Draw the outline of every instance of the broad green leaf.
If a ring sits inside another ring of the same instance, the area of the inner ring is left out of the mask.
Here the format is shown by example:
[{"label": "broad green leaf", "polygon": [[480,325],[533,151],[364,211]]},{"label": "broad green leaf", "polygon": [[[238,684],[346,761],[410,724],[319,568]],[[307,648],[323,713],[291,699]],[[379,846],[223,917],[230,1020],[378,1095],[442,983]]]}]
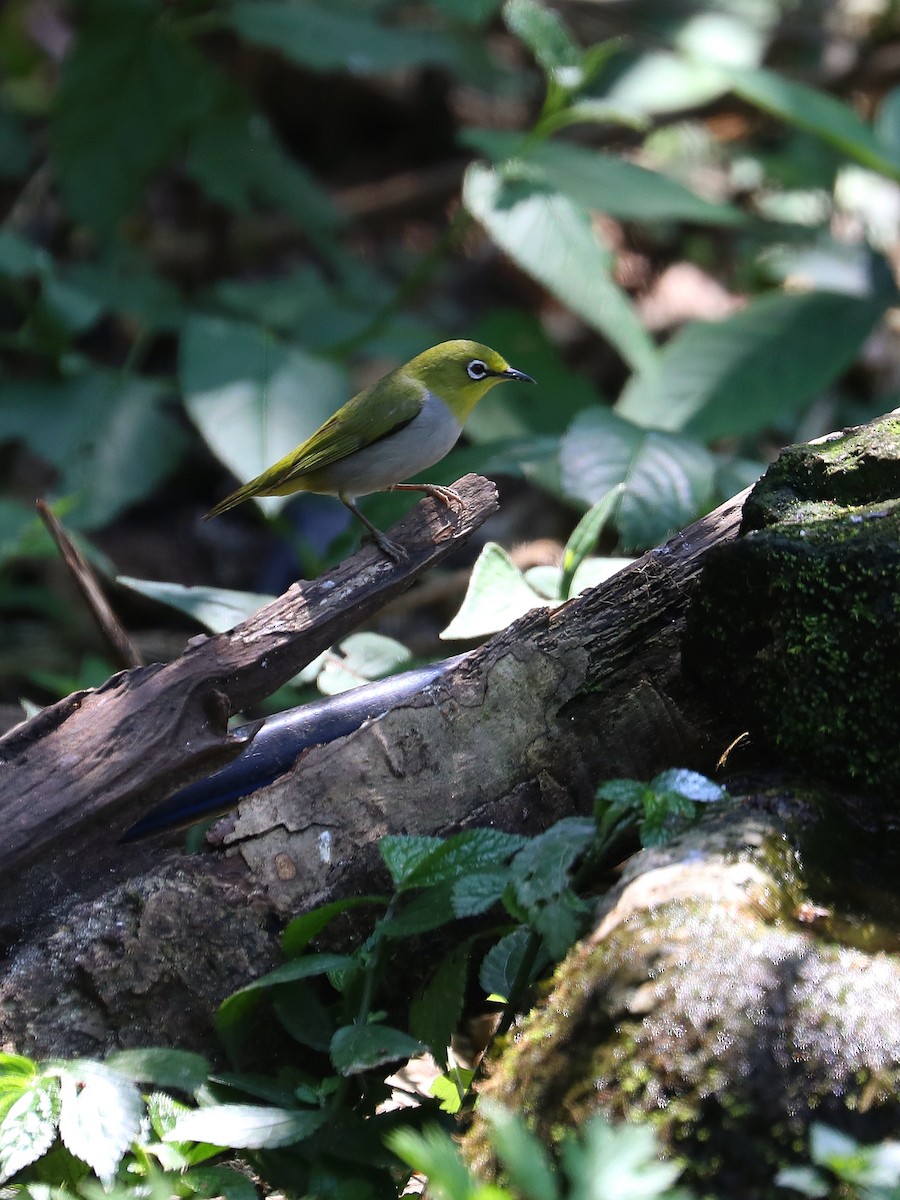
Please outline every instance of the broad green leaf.
[{"label": "broad green leaf", "polygon": [[[219,318],[197,317],[188,322],[180,346],[179,373],[187,410],[214,453],[243,481],[257,475],[310,435],[351,395],[346,373],[335,365],[275,339],[256,326]],[[279,496],[268,501],[272,507],[281,507],[287,499]]]},{"label": "broad green leaf", "polygon": [[430,858],[433,852],[442,846],[444,839],[433,836],[387,835],[379,840],[378,846],[380,854],[391,875],[392,880],[399,890],[403,888],[419,866]]},{"label": "broad green leaf", "polygon": [[0,275],[18,279],[33,275],[43,275],[53,271],[53,260],[48,253],[12,229],[0,228]]},{"label": "broad green leaf", "polygon": [[596,545],[598,539],[604,527],[610,520],[625,491],[625,483],[620,483],[597,501],[580,520],[568,540],[564,549],[558,596],[562,599],[566,599],[573,594],[573,584],[577,572]]},{"label": "broad green leaf", "polygon": [[463,1011],[471,946],[465,941],[444,957],[426,986],[410,1007],[409,1022],[410,1032],[427,1046],[438,1063],[446,1068],[448,1048],[453,1034],[458,1027]]},{"label": "broad green leaf", "polygon": [[197,1141],[237,1149],[273,1149],[294,1144],[310,1136],[325,1122],[327,1113],[319,1111],[305,1111],[253,1105],[221,1104],[189,1111],[179,1117],[173,1129],[165,1135],[165,1141]]},{"label": "broad green leaf", "polygon": [[483,868],[457,879],[452,888],[452,901],[454,917],[461,918],[477,915],[485,912],[501,899],[509,882],[509,869],[495,870]]},{"label": "broad green leaf", "polygon": [[[304,981],[296,981],[279,987],[273,995],[272,1006],[278,1021],[290,1036],[301,1045],[310,1047],[318,1051],[327,1052],[335,1030],[335,1020],[331,1008],[319,998],[318,992]],[[307,1097],[298,1092],[295,1097],[305,1103],[314,1101],[316,1097]],[[257,1098],[272,1100],[277,1097],[261,1095]]]},{"label": "broad green leaf", "polygon": [[471,872],[502,863],[525,844],[526,838],[489,827],[463,831],[445,839],[426,856],[420,859],[412,869],[405,872],[403,883],[404,888],[421,887],[430,887],[440,883],[454,883],[464,878]]},{"label": "broad green leaf", "polygon": [[461,140],[489,156],[497,165],[504,164],[503,177],[508,180],[520,179],[562,193],[575,203],[622,219],[639,221],[682,220],[712,224],[741,225],[745,219],[741,213],[728,205],[707,201],[672,178],[613,155],[605,154],[566,142],[528,140],[519,135],[501,130],[465,130]]},{"label": "broad green leaf", "polygon": [[531,841],[516,855],[511,868],[511,882],[517,901],[528,914],[529,923],[539,931],[552,955],[560,959],[578,935],[583,915],[588,909],[569,889],[572,866],[593,840],[596,828],[594,821],[580,818],[565,818]]},{"label": "broad green leaf", "polygon": [[430,1187],[436,1195],[451,1200],[507,1200],[508,1192],[497,1188],[492,1191],[484,1184],[477,1191],[456,1143],[447,1131],[435,1125],[429,1125],[421,1132],[409,1126],[401,1127],[391,1132],[386,1139],[387,1145],[399,1158],[428,1179]]},{"label": "broad green leaf", "polygon": [[251,616],[273,600],[273,596],[205,586],[189,586],[168,582],[136,579],[128,576],[117,576],[116,582],[121,585],[188,615],[214,633],[224,632]]},{"label": "broad green leaf", "polygon": [[531,942],[531,934],[527,929],[519,928],[500,939],[487,953],[482,962],[479,973],[479,982],[487,996],[496,996],[506,1000],[510,999]]},{"label": "broad green leaf", "polygon": [[538,1138],[528,1130],[522,1118],[501,1106],[484,1099],[479,1106],[492,1132],[491,1143],[513,1186],[527,1200],[556,1200],[560,1195],[557,1172]]},{"label": "broad green leaf", "polygon": [[457,1114],[460,1110],[467,1091],[471,1087],[475,1074],[475,1070],[456,1066],[445,1074],[435,1078],[429,1089],[429,1094],[433,1096],[440,1101],[440,1110],[451,1115]]},{"label": "broad green leaf", "polygon": [[239,1026],[244,1025],[249,1014],[255,1007],[264,992],[273,987],[300,979],[306,979],[355,966],[355,961],[351,956],[332,954],[309,954],[281,965],[228,997],[222,1002],[216,1014],[216,1029],[220,1036],[232,1040],[232,1045]]},{"label": "broad green leaf", "polygon": [[[568,590],[567,598],[575,597],[592,588],[604,583],[611,577],[631,564],[635,559],[627,557],[587,557],[577,567]],[[561,567],[542,565],[530,568],[525,573],[526,580],[538,593],[547,599],[557,601],[563,593],[563,575]]]},{"label": "broad green leaf", "polygon": [[267,120],[247,105],[231,104],[197,127],[192,135],[185,161],[185,168],[212,198],[228,208],[240,212],[249,210],[254,203],[266,204],[285,211],[319,240],[319,250],[326,249],[323,240],[333,234],[342,220],[324,190],[301,163],[290,157],[278,141]]},{"label": "broad green leaf", "polygon": [[105,1064],[118,1074],[137,1082],[153,1084],[157,1087],[175,1088],[191,1094],[205,1083],[211,1069],[208,1060],[196,1053],[168,1048],[146,1048],[114,1052],[107,1058]]},{"label": "broad green leaf", "polygon": [[0,1184],[43,1156],[50,1148],[56,1138],[60,1107],[59,1080],[45,1075],[36,1075],[28,1084],[0,1122]]},{"label": "broad green leaf", "polygon": [[180,1183],[202,1197],[220,1197],[224,1200],[257,1200],[258,1192],[254,1182],[239,1170],[223,1165],[197,1166],[181,1175]]},{"label": "broad green leaf", "polygon": [[0,413],[0,440],[23,438],[38,455],[57,466],[59,474],[57,493],[73,496],[75,502],[67,516],[68,523],[83,530],[107,524],[127,506],[145,497],[169,475],[179,461],[188,439],[170,408],[163,386],[153,381],[112,371],[91,370],[62,381],[23,381],[7,385]]},{"label": "broad green leaf", "polygon": [[900,161],[900,86],[895,85],[885,95],[879,105],[875,120],[875,133],[879,140],[893,159]]},{"label": "broad green leaf", "polygon": [[450,623],[439,635],[444,640],[478,638],[499,631],[535,608],[545,607],[549,603],[530,586],[507,552],[496,543],[489,542],[483,548],[471,572],[465,596],[459,610]]},{"label": "broad green leaf", "polygon": [[606,102],[647,117],[651,117],[696,109],[716,99],[728,91],[728,82],[717,67],[688,59],[673,51],[660,50],[653,52],[636,52],[630,65],[620,70],[604,98]]},{"label": "broad green leaf", "polygon": [[227,15],[231,24],[242,37],[271,48],[303,67],[321,71],[345,70],[355,74],[379,73],[423,65],[428,63],[454,67],[458,59],[455,47],[447,36],[436,36],[431,32],[379,24],[364,12],[314,2],[286,4],[280,0],[238,0]]},{"label": "broad green leaf", "polygon": [[373,1024],[344,1026],[336,1032],[331,1045],[331,1058],[335,1068],[343,1075],[352,1075],[402,1059],[407,1059],[421,1052],[423,1047],[420,1041],[401,1030],[373,1023]]},{"label": "broad green leaf", "polygon": [[690,439],[663,432],[638,428],[608,409],[596,408],[579,414],[559,444],[563,492],[591,506],[619,484],[625,485],[617,516],[622,545],[628,548],[652,546],[693,519],[712,501],[716,464],[714,457],[699,444]]},{"label": "broad green leaf", "polygon": [[881,141],[872,128],[847,105],[833,96],[769,70],[730,68],[722,72],[738,96],[783,120],[818,136],[863,165],[900,181],[900,159],[890,146]]},{"label": "broad green leaf", "polygon": [[303,952],[310,941],[319,933],[337,916],[358,907],[369,906],[385,907],[388,902],[387,897],[376,895],[350,896],[349,897],[320,906],[291,920],[285,928],[281,937],[282,950],[287,958],[295,958]]},{"label": "broad green leaf", "polygon": [[335,695],[359,686],[367,682],[385,677],[395,673],[411,662],[412,654],[408,648],[394,639],[371,630],[350,635],[328,654],[317,677],[316,683],[320,691],[327,695]]},{"label": "broad green leaf", "polygon": [[592,327],[604,335],[634,370],[649,369],[657,353],[630,300],[611,278],[611,254],[598,241],[592,229],[588,211],[560,193],[522,182],[505,182],[500,174],[482,164],[472,163],[467,170],[463,188],[463,203],[502,249],[523,270],[534,277]]},{"label": "broad green leaf", "polygon": [[724,321],[691,323],[668,342],[651,370],[633,375],[616,405],[617,414],[643,426],[689,433],[707,440],[757,432],[793,411],[833,381],[851,362],[884,313],[885,301],[825,292],[765,295]]},{"label": "broad green leaf", "polygon": [[174,23],[161,21],[159,7],[150,0],[91,0],[78,27],[75,43],[65,58],[53,112],[53,152],[63,195],[72,215],[104,234],[112,231],[120,219],[135,205],[152,173],[167,163],[182,145],[188,129],[207,112],[211,98],[209,82],[211,71],[203,58],[174,32]]},{"label": "broad green leaf", "polygon": [[76,1060],[66,1063],[60,1072],[60,1106],[59,1135],[69,1152],[86,1163],[106,1184],[111,1180],[130,1145],[138,1136],[144,1113],[144,1105],[139,1091],[129,1079],[101,1064]]},{"label": "broad green leaf", "polygon": [[685,1193],[671,1193],[670,1189],[683,1169],[677,1163],[660,1160],[658,1147],[652,1129],[647,1125],[627,1124],[613,1125],[601,1114],[588,1121],[581,1139],[570,1138],[562,1148],[562,1161],[566,1174],[572,1182],[572,1197],[591,1197],[595,1200],[652,1200],[657,1196],[687,1200]]},{"label": "broad green leaf", "polygon": [[377,927],[378,935],[386,938],[407,939],[438,928],[454,920],[455,916],[451,903],[453,883],[446,881],[421,891],[403,905],[395,915],[381,919]]},{"label": "broad green leaf", "polygon": [[62,273],[61,278],[65,285],[94,303],[101,314],[111,312],[132,318],[148,329],[176,331],[184,317],[184,308],[179,291],[174,285],[140,265],[131,263],[118,267],[92,262],[75,263]]}]

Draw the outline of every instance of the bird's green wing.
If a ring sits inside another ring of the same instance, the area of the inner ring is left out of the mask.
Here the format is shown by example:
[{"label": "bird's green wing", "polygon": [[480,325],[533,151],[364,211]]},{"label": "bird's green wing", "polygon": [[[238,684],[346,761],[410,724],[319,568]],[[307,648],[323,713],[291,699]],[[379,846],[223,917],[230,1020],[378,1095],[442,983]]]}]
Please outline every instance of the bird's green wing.
[{"label": "bird's green wing", "polygon": [[326,467],[381,439],[410,422],[420,411],[424,402],[426,391],[423,385],[411,378],[392,372],[371,387],[359,393],[346,403],[308,439],[269,470],[273,473],[278,472],[278,483],[285,484],[306,474]]}]

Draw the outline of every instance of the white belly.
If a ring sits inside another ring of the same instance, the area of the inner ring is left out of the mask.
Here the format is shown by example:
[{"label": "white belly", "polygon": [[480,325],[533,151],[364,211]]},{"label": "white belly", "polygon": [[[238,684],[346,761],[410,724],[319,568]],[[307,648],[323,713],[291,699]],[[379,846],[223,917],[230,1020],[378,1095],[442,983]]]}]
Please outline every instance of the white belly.
[{"label": "white belly", "polygon": [[329,490],[332,494],[343,493],[350,499],[388,488],[395,483],[401,482],[433,465],[445,456],[458,440],[462,427],[447,405],[440,398],[429,392],[418,415],[403,429],[327,468]]}]

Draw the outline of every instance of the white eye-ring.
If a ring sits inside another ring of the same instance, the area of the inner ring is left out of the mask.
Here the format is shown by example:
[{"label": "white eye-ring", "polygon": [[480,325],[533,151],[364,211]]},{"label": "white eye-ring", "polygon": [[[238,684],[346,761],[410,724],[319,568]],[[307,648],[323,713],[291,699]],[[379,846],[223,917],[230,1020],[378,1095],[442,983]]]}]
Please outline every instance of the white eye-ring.
[{"label": "white eye-ring", "polygon": [[476,381],[482,380],[490,373],[486,364],[482,361],[478,359],[474,359],[468,363],[466,370],[470,378]]}]

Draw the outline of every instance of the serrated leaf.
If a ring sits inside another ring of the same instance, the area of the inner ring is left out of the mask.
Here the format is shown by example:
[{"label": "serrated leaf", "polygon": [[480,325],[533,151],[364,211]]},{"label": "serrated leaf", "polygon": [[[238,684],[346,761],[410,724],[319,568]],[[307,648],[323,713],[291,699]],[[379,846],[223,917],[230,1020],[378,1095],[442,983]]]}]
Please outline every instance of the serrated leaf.
[{"label": "serrated leaf", "polygon": [[566,1174],[573,1182],[573,1195],[589,1194],[597,1200],[652,1200],[655,1196],[665,1197],[683,1169],[677,1163],[660,1161],[658,1147],[652,1130],[648,1125],[624,1124],[613,1126],[601,1114],[588,1121],[581,1139],[571,1138],[563,1145],[562,1158]]},{"label": "serrated leaf", "polygon": [[532,840],[513,860],[510,876],[516,900],[527,913],[529,924],[540,933],[552,956],[559,959],[578,936],[587,906],[571,892],[569,884],[573,865],[595,838],[595,821],[578,818],[565,818]]},{"label": "serrated leaf", "polygon": [[434,37],[430,32],[380,25],[363,11],[342,11],[338,6],[315,3],[287,5],[278,0],[240,0],[229,9],[228,20],[243,38],[269,47],[302,66],[320,71],[346,70],[365,74],[392,71],[428,63],[455,66],[456,49],[447,38]]},{"label": "serrated leaf", "polygon": [[726,204],[709,202],[670,177],[616,156],[557,140],[526,140],[519,134],[496,130],[469,129],[464,132],[460,140],[486,154],[498,165],[504,164],[504,179],[531,182],[563,194],[576,204],[625,220],[642,221],[688,221],[716,225],[738,226],[746,221],[742,213]]},{"label": "serrated leaf", "polygon": [[62,192],[71,213],[103,234],[111,232],[119,221],[135,204],[151,174],[173,158],[189,128],[207,112],[211,98],[209,79],[212,71],[194,48],[177,36],[171,23],[162,22],[157,5],[143,0],[92,0],[79,26],[74,46],[65,57],[53,110],[53,149]]},{"label": "serrated leaf", "polygon": [[560,193],[520,181],[507,183],[498,172],[475,162],[467,170],[463,187],[463,204],[518,266],[537,280],[592,327],[604,335],[634,370],[650,370],[657,351],[630,300],[611,278],[611,255],[595,237],[588,211]]},{"label": "serrated leaf", "polygon": [[115,1174],[124,1155],[138,1136],[144,1112],[144,1105],[139,1091],[129,1079],[97,1063],[81,1062],[76,1060],[66,1064],[60,1073],[60,1099],[59,1136],[69,1152],[86,1163],[102,1181],[109,1182]]},{"label": "serrated leaf", "polygon": [[188,615],[214,633],[224,632],[251,616],[273,600],[274,596],[206,586],[188,586],[176,583],[138,579],[127,576],[117,576],[116,582],[121,585]]},{"label": "serrated leaf", "polygon": [[801,294],[772,294],[759,298],[739,312],[719,322],[692,322],[667,343],[652,370],[631,377],[616,406],[617,414],[644,427],[689,433],[707,440],[758,432],[797,408],[834,380],[851,362],[884,313],[885,301],[825,292]]},{"label": "serrated leaf", "polygon": [[497,632],[534,609],[548,606],[548,601],[530,586],[505,549],[493,542],[488,542],[483,548],[471,571],[465,596],[459,610],[450,623],[439,635],[442,640],[464,639],[471,640]]},{"label": "serrated leaf", "polygon": [[712,803],[728,799],[728,791],[701,773],[683,768],[673,768],[659,774],[651,782],[649,786],[656,791],[669,791],[677,793],[696,803]]},{"label": "serrated leaf", "polygon": [[850,107],[833,96],[764,68],[727,68],[722,73],[736,93],[744,99],[785,121],[820,137],[860,164],[900,181],[900,161],[889,145],[882,142],[870,126]]},{"label": "serrated leaf", "polygon": [[440,927],[455,919],[451,903],[453,884],[448,881],[433,886],[423,890],[391,917],[383,919],[378,923],[377,930],[381,936],[389,938],[408,938]]},{"label": "serrated leaf", "polygon": [[108,1057],[105,1064],[117,1073],[135,1082],[150,1083],[158,1087],[175,1088],[190,1094],[205,1083],[211,1069],[208,1060],[201,1055],[187,1051],[165,1048],[146,1048],[114,1052]]},{"label": "serrated leaf", "polygon": [[46,1076],[35,1076],[19,1097],[11,1106],[0,1124],[0,1183],[4,1182],[40,1158],[49,1150],[56,1138],[60,1108],[59,1079]]},{"label": "serrated leaf", "polygon": [[459,1025],[463,1010],[471,946],[464,942],[444,957],[426,986],[410,1007],[409,1026],[411,1034],[419,1039],[428,1047],[436,1061],[445,1068],[447,1063],[447,1051],[453,1034]]},{"label": "serrated leaf", "polygon": [[190,1111],[179,1117],[173,1129],[164,1136],[166,1141],[194,1141],[238,1149],[273,1149],[294,1144],[310,1136],[326,1121],[327,1114],[321,1111],[305,1111],[266,1106],[221,1104]]},{"label": "serrated leaf", "polygon": [[404,875],[404,887],[428,887],[443,883],[453,883],[482,868],[504,862],[527,842],[522,836],[491,828],[481,828],[463,831],[440,840],[440,844]]},{"label": "serrated leaf", "polygon": [[[213,452],[243,481],[254,477],[306,438],[350,396],[347,374],[335,365],[275,339],[256,326],[220,318],[194,317],[188,322],[180,343],[179,376],[187,410]],[[280,508],[288,498],[277,497],[266,500],[268,507]]]},{"label": "serrated leaf", "polygon": [[344,1026],[335,1033],[331,1046],[331,1058],[335,1068],[343,1075],[352,1075],[402,1059],[407,1059],[422,1051],[422,1043],[403,1031],[374,1023],[372,1024]]},{"label": "serrated leaf", "polygon": [[509,882],[509,869],[499,871],[483,869],[466,875],[455,882],[452,888],[453,915],[459,919],[484,913],[500,900]]},{"label": "serrated leaf", "polygon": [[484,1099],[479,1106],[491,1130],[491,1143],[513,1186],[527,1200],[557,1200],[560,1194],[557,1174],[549,1157],[537,1137],[529,1131],[522,1118],[497,1104]]},{"label": "serrated leaf", "polygon": [[576,573],[593,550],[604,527],[611,519],[625,491],[624,482],[617,485],[597,501],[579,521],[566,543],[563,555],[558,594],[561,599],[566,599],[573,594],[572,589]]},{"label": "serrated leaf", "polygon": [[257,1200],[258,1193],[253,1181],[240,1171],[224,1165],[193,1167],[181,1176],[180,1182],[199,1196],[222,1198],[222,1200]]},{"label": "serrated leaf", "polygon": [[625,489],[619,505],[617,519],[622,545],[631,549],[652,546],[696,517],[711,503],[717,463],[712,454],[696,442],[678,435],[637,427],[606,408],[585,410],[575,418],[560,443],[560,461],[563,492],[587,504],[594,504],[621,483]]},{"label": "serrated leaf", "polygon": [[510,1000],[521,969],[531,945],[531,934],[527,929],[519,928],[501,938],[486,954],[479,969],[479,983],[487,996],[498,996],[505,1000]]},{"label": "serrated leaf", "polygon": [[287,958],[291,959],[300,955],[311,940],[325,928],[336,917],[357,907],[372,906],[385,907],[389,901],[387,897],[376,895],[362,895],[349,897],[322,905],[291,920],[285,928],[281,937],[281,944],[283,952]]},{"label": "serrated leaf", "polygon": [[399,888],[405,886],[408,878],[431,854],[443,844],[443,838],[435,836],[386,835],[379,840],[378,846],[381,857],[389,871],[393,882]]},{"label": "serrated leaf", "polygon": [[475,1070],[456,1066],[446,1074],[436,1077],[429,1088],[429,1094],[433,1096],[440,1101],[439,1107],[441,1111],[454,1116],[460,1111],[465,1094],[471,1085],[475,1075]]}]

